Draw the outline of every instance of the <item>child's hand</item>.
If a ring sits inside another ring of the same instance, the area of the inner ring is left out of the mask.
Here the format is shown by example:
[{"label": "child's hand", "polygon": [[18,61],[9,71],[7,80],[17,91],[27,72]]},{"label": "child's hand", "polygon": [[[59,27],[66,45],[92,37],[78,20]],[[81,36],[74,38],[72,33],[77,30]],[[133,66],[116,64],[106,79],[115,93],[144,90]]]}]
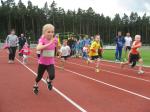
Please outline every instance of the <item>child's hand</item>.
[{"label": "child's hand", "polygon": [[94,54],[96,51],[95,49],[91,49],[91,50]]},{"label": "child's hand", "polygon": [[59,58],[61,58],[60,54],[58,57]]},{"label": "child's hand", "polygon": [[54,39],[53,39],[47,44],[52,45],[50,44],[54,43]]}]

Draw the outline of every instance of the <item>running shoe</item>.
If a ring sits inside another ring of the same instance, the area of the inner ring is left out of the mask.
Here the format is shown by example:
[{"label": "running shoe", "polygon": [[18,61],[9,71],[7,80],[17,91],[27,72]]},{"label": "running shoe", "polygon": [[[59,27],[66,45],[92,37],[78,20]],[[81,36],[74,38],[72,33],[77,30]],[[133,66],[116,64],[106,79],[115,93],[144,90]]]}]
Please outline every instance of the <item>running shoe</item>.
[{"label": "running shoe", "polygon": [[144,71],[143,70],[139,70],[138,73],[139,74],[144,74]]},{"label": "running shoe", "polygon": [[100,70],[98,68],[94,71],[96,72],[99,72]]},{"label": "running shoe", "polygon": [[38,95],[39,89],[38,91],[38,86],[33,86],[33,90],[34,94]]},{"label": "running shoe", "polygon": [[47,80],[46,79],[48,89],[51,90],[52,90],[52,86],[51,82],[50,82]]}]

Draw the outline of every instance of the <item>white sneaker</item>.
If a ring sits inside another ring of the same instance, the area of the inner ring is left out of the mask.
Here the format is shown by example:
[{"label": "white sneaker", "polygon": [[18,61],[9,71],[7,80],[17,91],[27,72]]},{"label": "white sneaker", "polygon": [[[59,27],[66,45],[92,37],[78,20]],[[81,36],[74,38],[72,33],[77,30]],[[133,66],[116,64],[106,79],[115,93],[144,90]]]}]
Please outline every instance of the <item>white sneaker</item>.
[{"label": "white sneaker", "polygon": [[11,60],[8,61],[9,64],[13,64],[15,62]]},{"label": "white sneaker", "polygon": [[125,63],[121,62],[120,63],[121,68],[124,68],[124,64]]},{"label": "white sneaker", "polygon": [[8,62],[10,65],[11,61],[11,60],[9,60]]},{"label": "white sneaker", "polygon": [[100,72],[100,69],[95,69],[95,72]]},{"label": "white sneaker", "polygon": [[138,74],[144,74],[144,71],[140,70],[139,72],[138,70]]},{"label": "white sneaker", "polygon": [[120,61],[116,59],[115,62],[118,63]]}]

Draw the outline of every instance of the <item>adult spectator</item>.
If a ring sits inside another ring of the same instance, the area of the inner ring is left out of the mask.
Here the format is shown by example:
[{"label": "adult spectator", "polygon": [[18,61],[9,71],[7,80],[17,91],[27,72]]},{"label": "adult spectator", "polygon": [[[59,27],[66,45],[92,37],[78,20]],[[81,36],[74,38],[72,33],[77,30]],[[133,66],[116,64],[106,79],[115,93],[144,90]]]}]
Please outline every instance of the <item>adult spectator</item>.
[{"label": "adult spectator", "polygon": [[116,61],[121,61],[122,55],[122,49],[124,45],[125,41],[123,35],[122,37],[122,32],[120,31],[119,30],[118,34],[115,39],[116,49],[115,55]]},{"label": "adult spectator", "polygon": [[128,51],[132,50],[131,49],[132,39],[129,32],[127,33],[126,34],[126,35],[124,39],[125,39],[125,58],[127,58],[127,55]]},{"label": "adult spectator", "polygon": [[[24,44],[28,41],[27,40],[23,33],[22,33],[19,38],[19,43],[18,41],[19,47],[19,51],[23,48]],[[22,53],[19,53],[19,56],[22,57]]]},{"label": "adult spectator", "polygon": [[15,34],[15,30],[13,30],[15,29],[11,30],[10,34],[7,36],[6,41],[7,46],[8,44],[9,55],[9,59],[8,63],[14,63],[14,61],[16,53],[17,46],[18,42],[18,38]]}]

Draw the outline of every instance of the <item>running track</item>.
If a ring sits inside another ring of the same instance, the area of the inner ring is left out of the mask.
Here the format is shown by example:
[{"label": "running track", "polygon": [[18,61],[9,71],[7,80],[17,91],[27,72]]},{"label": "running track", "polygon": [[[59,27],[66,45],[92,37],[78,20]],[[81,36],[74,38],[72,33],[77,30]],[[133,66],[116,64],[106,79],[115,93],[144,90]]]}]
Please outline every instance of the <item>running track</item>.
[{"label": "running track", "polygon": [[[133,70],[126,67],[122,70],[119,65],[114,63],[106,62],[101,62],[100,66],[101,71],[97,74],[94,70],[94,64],[87,65],[84,60],[78,59],[68,59],[64,70],[61,69],[60,64],[60,60],[56,58],[56,78],[54,82],[53,81],[54,89],[51,91],[48,90],[46,85],[44,79],[40,82],[39,87],[40,91],[38,96],[34,95],[32,91],[32,88],[36,73],[37,69],[37,60],[33,52],[29,60],[29,64],[25,65],[26,66],[22,65],[17,56],[15,64],[7,64],[7,53],[4,51],[2,51],[0,57],[0,76],[1,74],[0,83],[0,112],[82,112],[80,111],[87,112],[146,112],[150,112],[150,68],[144,68],[146,72],[144,75],[137,75],[137,68],[133,69]],[[45,72],[45,78],[48,75]]]}]

